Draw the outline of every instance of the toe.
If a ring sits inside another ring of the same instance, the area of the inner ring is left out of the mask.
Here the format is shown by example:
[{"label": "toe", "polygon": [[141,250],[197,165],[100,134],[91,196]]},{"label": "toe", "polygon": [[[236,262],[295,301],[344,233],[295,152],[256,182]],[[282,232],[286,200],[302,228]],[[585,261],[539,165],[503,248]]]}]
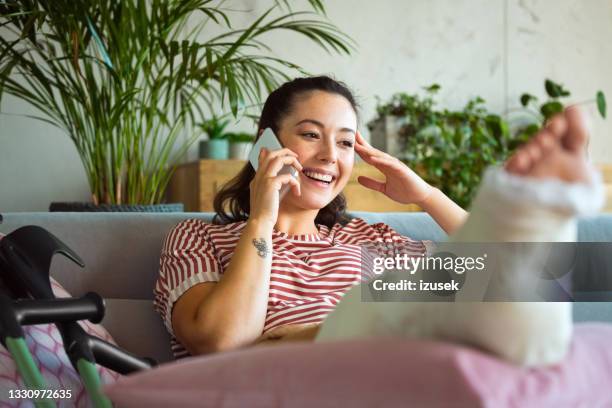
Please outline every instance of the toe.
[{"label": "toe", "polygon": [[580,107],[576,106],[570,106],[565,111],[565,116],[567,123],[567,131],[563,140],[563,145],[569,150],[573,152],[583,152],[586,148],[589,136],[588,126],[586,116]]},{"label": "toe", "polygon": [[537,140],[534,140],[527,145],[525,151],[528,155],[529,163],[533,163],[539,160],[542,156],[542,149],[541,149]]},{"label": "toe", "polygon": [[526,150],[526,147],[524,147],[514,153],[512,157],[508,161],[506,167],[507,171],[514,174],[523,174],[529,169],[531,160],[530,159],[529,154]]},{"label": "toe", "polygon": [[539,157],[546,154],[551,151],[554,147],[559,145],[559,141],[561,140],[561,136],[555,131],[551,131],[547,128],[543,129],[545,130],[540,131],[536,137],[534,138],[534,142],[538,147],[541,153]]},{"label": "toe", "polygon": [[552,133],[555,137],[561,139],[567,130],[567,120],[563,114],[557,114],[547,121],[545,129]]}]

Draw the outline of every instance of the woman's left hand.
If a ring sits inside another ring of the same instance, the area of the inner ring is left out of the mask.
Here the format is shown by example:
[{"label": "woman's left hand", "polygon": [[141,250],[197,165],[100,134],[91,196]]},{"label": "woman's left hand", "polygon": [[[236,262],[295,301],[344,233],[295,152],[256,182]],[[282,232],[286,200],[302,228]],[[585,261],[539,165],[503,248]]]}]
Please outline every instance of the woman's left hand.
[{"label": "woman's left hand", "polygon": [[270,330],[261,336],[255,341],[254,345],[271,344],[281,341],[312,341],[317,336],[321,323],[304,323],[302,324],[293,324],[281,326]]},{"label": "woman's left hand", "polygon": [[361,185],[384,194],[388,197],[397,202],[405,204],[420,204],[424,202],[435,189],[426,182],[410,168],[398,159],[373,147],[365,141],[358,131],[356,137],[355,151],[365,162],[375,167],[383,173],[386,179],[384,182],[375,180],[366,176],[359,176],[358,181]]}]

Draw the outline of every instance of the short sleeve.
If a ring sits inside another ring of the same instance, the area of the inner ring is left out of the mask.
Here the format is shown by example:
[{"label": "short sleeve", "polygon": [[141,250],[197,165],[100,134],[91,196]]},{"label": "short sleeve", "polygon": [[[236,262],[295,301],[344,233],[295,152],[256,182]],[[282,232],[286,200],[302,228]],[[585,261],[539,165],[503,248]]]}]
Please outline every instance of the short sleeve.
[{"label": "short sleeve", "polygon": [[407,247],[418,252],[421,251],[428,254],[432,253],[436,247],[434,241],[428,240],[415,240],[409,237],[402,235],[385,223],[379,223],[371,225],[382,239],[382,242],[389,242],[403,244]]},{"label": "short sleeve", "polygon": [[394,258],[398,255],[403,256],[404,254],[413,257],[420,257],[427,254],[427,247],[425,241],[415,240],[401,234],[391,227],[383,222],[373,224],[369,224],[364,220],[360,218],[356,218],[351,221],[346,231],[351,233],[354,243],[359,245],[361,252],[361,278],[362,282],[366,282],[377,276],[374,267],[375,260],[378,258]]},{"label": "short sleeve", "polygon": [[176,300],[190,288],[200,283],[219,281],[222,267],[215,250],[213,241],[210,236],[211,229],[214,225],[195,219],[190,219],[181,222],[170,231],[164,240],[161,253],[159,274],[154,291],[154,307],[160,313],[169,332],[173,333],[171,322],[171,311]]}]

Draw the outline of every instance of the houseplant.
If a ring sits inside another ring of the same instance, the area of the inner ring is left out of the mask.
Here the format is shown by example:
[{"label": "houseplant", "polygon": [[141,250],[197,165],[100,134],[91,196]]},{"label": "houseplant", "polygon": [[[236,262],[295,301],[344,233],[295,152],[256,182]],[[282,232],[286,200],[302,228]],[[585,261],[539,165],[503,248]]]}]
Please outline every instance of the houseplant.
[{"label": "houseplant", "polygon": [[413,168],[428,182],[444,191],[449,197],[463,207],[468,206],[480,181],[483,170],[489,165],[497,163],[507,157],[509,151],[508,146],[512,138],[506,122],[498,115],[491,113],[485,108],[483,99],[478,97],[469,100],[462,110],[454,111],[436,108],[435,96],[440,89],[439,85],[435,84],[425,88],[425,96],[400,93],[393,95],[389,102],[378,105],[376,118],[368,124],[371,129],[390,116],[399,118],[398,132],[399,144],[401,150],[400,159]]},{"label": "houseplant", "polygon": [[[441,189],[452,199],[464,208],[468,207],[481,180],[482,173],[487,166],[503,162],[521,144],[528,140],[553,115],[562,111],[564,107],[560,100],[571,95],[562,85],[547,79],[544,85],[549,98],[537,107],[537,97],[524,93],[520,99],[522,107],[511,111],[525,113],[528,117],[517,122],[510,122],[499,115],[489,112],[484,105],[485,101],[478,97],[469,100],[461,111],[437,110],[435,96],[441,88],[437,83],[425,88],[425,95],[397,93],[386,103],[378,102],[376,118],[367,125],[376,132],[371,139],[382,141],[396,150],[398,156],[431,184]],[[594,100],[582,103],[595,102],[602,117],[606,117],[606,102],[604,92],[598,91]]]},{"label": "houseplant", "polygon": [[227,137],[229,135],[224,131],[230,122],[230,119],[224,119],[213,116],[211,119],[201,123],[199,126],[203,132],[207,135],[208,139],[200,141],[199,148],[199,157],[202,159],[219,159],[221,160],[229,158],[229,141]]},{"label": "houseplant", "polygon": [[[246,104],[259,103],[263,93],[272,89],[288,77],[286,71],[303,72],[292,62],[261,54],[268,49],[262,36],[273,31],[286,30],[306,36],[329,52],[350,53],[353,42],[324,18],[324,8],[321,0],[309,0],[312,11],[292,11],[288,1],[277,1],[246,28],[232,28],[232,13],[222,8],[222,1],[202,0],[93,0],[76,2],[69,0],[13,0],[0,3],[0,23],[7,35],[0,36],[0,95],[9,94],[28,102],[40,111],[38,118],[65,130],[73,142],[82,161],[91,190],[92,204],[156,204],[162,201],[176,159],[182,155],[198,135],[192,131],[194,124],[210,117],[215,107],[221,105],[237,115]],[[202,39],[209,25],[219,33]],[[194,134],[184,140],[181,133]]]},{"label": "houseplant", "polygon": [[230,148],[229,155],[230,159],[247,160],[249,152],[253,146],[255,136],[252,134],[244,132],[239,132],[237,133],[230,133],[228,136],[230,143]]}]

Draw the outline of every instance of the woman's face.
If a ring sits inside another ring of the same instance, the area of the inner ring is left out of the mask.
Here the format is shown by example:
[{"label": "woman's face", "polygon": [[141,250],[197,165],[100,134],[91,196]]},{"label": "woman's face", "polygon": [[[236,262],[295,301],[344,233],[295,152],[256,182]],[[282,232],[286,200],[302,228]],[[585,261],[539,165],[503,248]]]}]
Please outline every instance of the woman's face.
[{"label": "woman's face", "polygon": [[301,187],[301,196],[296,196],[293,190],[283,198],[283,204],[289,204],[306,209],[321,209],[334,199],[343,189],[348,182],[354,163],[354,149],[357,120],[356,113],[348,100],[337,94],[320,91],[313,91],[297,98],[291,111],[280,123],[278,136],[283,146],[295,152],[304,169],[298,176]]}]

